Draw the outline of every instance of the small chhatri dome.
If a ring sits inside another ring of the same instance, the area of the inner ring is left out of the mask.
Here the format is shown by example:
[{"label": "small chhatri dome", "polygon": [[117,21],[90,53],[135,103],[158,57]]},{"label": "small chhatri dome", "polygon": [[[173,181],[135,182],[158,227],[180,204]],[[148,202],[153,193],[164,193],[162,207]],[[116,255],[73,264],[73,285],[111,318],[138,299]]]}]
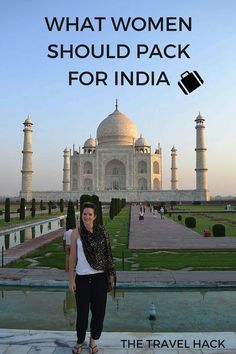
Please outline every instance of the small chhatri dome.
[{"label": "small chhatri dome", "polygon": [[172,152],[176,152],[177,151],[174,145],[171,150]]},{"label": "small chhatri dome", "polygon": [[23,124],[26,126],[30,125],[34,125],[33,124],[32,120],[29,118],[29,115],[26,120],[25,120]]},{"label": "small chhatri dome", "polygon": [[137,147],[148,147],[150,146],[146,139],[142,137],[142,135],[140,135],[140,137],[136,140],[135,145]]},{"label": "small chhatri dome", "polygon": [[95,148],[96,146],[96,139],[90,137],[90,138],[86,140],[84,144],[84,148]]},{"label": "small chhatri dome", "polygon": [[104,144],[117,145],[133,145],[133,141],[137,139],[137,129],[135,125],[130,118],[118,110],[118,104],[116,99],[115,111],[109,115],[100,124],[97,129],[97,135],[98,145]]},{"label": "small chhatri dome", "polygon": [[197,116],[195,121],[204,121],[205,120],[204,117],[199,113],[201,112],[199,112],[198,116]]}]

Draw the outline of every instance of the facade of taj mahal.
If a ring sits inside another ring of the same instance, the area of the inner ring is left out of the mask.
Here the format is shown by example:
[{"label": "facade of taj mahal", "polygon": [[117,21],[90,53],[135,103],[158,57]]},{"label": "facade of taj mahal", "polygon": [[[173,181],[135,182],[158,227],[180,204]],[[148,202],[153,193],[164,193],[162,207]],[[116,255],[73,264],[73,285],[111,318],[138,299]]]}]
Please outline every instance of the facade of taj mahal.
[{"label": "facade of taj mahal", "polygon": [[65,148],[64,153],[63,184],[61,191],[32,191],[32,177],[33,173],[32,160],[33,151],[32,146],[32,121],[28,117],[24,123],[24,136],[22,172],[22,187],[19,195],[29,201],[34,198],[38,201],[56,201],[62,198],[66,200],[78,200],[82,194],[96,194],[102,202],[110,202],[112,198],[126,198],[127,202],[144,201],[205,201],[209,200],[209,194],[207,180],[207,173],[204,118],[200,114],[195,118],[196,126],[196,166],[195,170],[196,176],[196,188],[192,190],[179,190],[178,183],[177,151],[174,146],[171,150],[171,190],[162,190],[162,150],[159,143],[152,153],[151,147],[145,138],[138,135],[136,126],[129,117],[119,111],[117,101],[115,111],[102,121],[97,128],[96,139],[91,137],[86,140],[82,148],[78,151]]}]

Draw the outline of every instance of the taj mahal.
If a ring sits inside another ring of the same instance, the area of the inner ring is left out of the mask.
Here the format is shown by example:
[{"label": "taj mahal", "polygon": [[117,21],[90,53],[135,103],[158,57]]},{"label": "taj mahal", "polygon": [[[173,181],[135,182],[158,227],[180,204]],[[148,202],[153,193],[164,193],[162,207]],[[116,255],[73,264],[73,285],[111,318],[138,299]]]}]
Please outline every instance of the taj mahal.
[{"label": "taj mahal", "polygon": [[127,202],[144,201],[190,201],[206,201],[210,199],[207,182],[207,173],[204,118],[200,114],[195,118],[196,140],[195,152],[196,156],[196,188],[192,190],[183,190],[178,188],[178,176],[177,149],[173,146],[170,152],[170,174],[171,190],[162,190],[162,149],[160,143],[152,150],[148,142],[141,134],[138,138],[137,128],[133,121],[119,110],[117,100],[115,110],[99,124],[95,138],[90,137],[84,142],[83,147],[76,151],[73,144],[73,149],[64,148],[64,167],[62,173],[62,191],[32,191],[33,166],[32,161],[33,150],[32,137],[32,127],[33,123],[29,117],[24,122],[24,133],[22,173],[22,187],[19,195],[28,201],[34,198],[38,201],[56,201],[62,198],[66,200],[78,200],[82,194],[96,194],[102,202],[110,202],[112,198],[126,198]]}]

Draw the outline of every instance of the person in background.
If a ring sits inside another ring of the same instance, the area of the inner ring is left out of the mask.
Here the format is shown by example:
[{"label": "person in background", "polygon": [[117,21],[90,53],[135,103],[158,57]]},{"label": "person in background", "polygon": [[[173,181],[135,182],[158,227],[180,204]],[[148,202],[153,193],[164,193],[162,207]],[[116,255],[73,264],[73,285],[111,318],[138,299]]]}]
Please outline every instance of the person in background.
[{"label": "person in background", "polygon": [[[102,332],[106,306],[107,296],[107,292],[111,291],[116,279],[116,274],[108,235],[104,228],[100,225],[96,224],[96,219],[97,215],[95,205],[91,203],[84,203],[82,210],[81,223],[80,228],[73,231],[71,239],[71,246],[69,264],[69,287],[71,291],[75,293],[77,312],[76,330],[77,332],[77,342],[72,351],[75,354],[81,354],[88,324],[89,308],[91,311],[90,333],[89,348],[89,353],[94,354],[98,352],[98,348],[96,342],[100,337]],[[76,267],[76,276],[75,273],[75,265]]]},{"label": "person in background", "polygon": [[144,222],[144,211],[143,210],[139,212],[139,220],[141,224]]},{"label": "person in background", "polygon": [[164,219],[164,209],[163,205],[160,209],[161,220],[162,219]]}]

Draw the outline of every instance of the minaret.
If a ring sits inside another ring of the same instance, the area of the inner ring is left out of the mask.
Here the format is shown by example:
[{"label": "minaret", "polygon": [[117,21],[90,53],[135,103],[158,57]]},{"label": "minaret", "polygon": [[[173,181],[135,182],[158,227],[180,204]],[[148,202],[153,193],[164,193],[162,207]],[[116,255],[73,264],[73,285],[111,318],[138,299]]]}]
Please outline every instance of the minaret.
[{"label": "minaret", "polygon": [[178,190],[178,178],[177,169],[178,171],[177,164],[177,155],[176,151],[177,151],[174,146],[173,146],[171,150],[171,190]]},{"label": "minaret", "polygon": [[70,191],[70,150],[67,148],[65,148],[63,158],[64,156],[64,160],[63,177],[63,191]]},{"label": "minaret", "polygon": [[32,167],[32,153],[33,155],[32,146],[32,131],[33,133],[32,126],[33,124],[29,116],[26,119],[23,124],[24,126],[23,133],[24,131],[24,141],[22,153],[23,153],[22,170],[21,169],[22,177],[22,185],[20,195],[28,201],[32,198],[32,176],[33,172]]},{"label": "minaret", "polygon": [[208,190],[207,175],[207,170],[208,172],[206,161],[206,149],[207,151],[205,144],[205,128],[204,123],[205,119],[201,116],[199,111],[199,114],[195,120],[196,124],[196,150],[195,148],[196,154],[196,170],[195,168],[196,174],[196,190]]}]

